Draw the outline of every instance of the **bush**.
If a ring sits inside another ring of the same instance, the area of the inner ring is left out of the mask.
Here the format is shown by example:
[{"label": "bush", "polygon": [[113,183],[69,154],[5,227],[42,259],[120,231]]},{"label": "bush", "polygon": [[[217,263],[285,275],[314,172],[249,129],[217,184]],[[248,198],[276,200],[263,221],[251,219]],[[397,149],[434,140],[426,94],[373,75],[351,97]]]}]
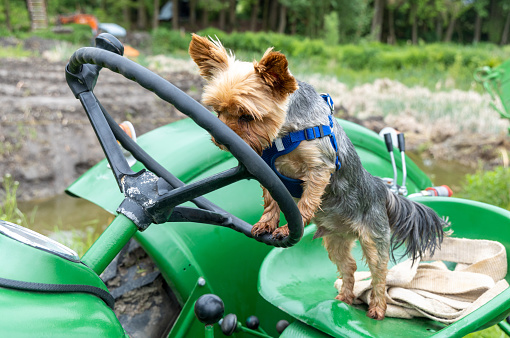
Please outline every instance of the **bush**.
[{"label": "bush", "polygon": [[510,168],[498,167],[491,171],[484,171],[480,170],[471,175],[466,175],[465,179],[466,181],[463,185],[460,197],[475,200],[494,205],[510,210]]},{"label": "bush", "polygon": [[189,46],[191,39],[191,34],[184,34],[179,31],[170,30],[163,28],[159,28],[152,31],[152,49],[154,54],[164,54],[180,50],[187,50]]},{"label": "bush", "polygon": [[[467,46],[439,43],[415,46],[407,45],[394,46],[372,42],[365,42],[357,44],[333,44],[324,40],[285,35],[269,32],[235,32],[228,34],[215,28],[209,28],[196,33],[202,36],[209,36],[214,39],[218,38],[226,48],[235,52],[241,59],[260,58],[265,50],[270,47],[287,55],[292,65],[293,74],[299,75],[299,70],[308,73],[337,74],[342,82],[347,79],[341,74],[349,74],[347,81],[357,75],[369,82],[381,77],[394,78],[409,86],[418,85],[434,88],[438,81],[444,82],[447,76],[455,81],[456,87],[462,89],[471,89],[473,81],[472,75],[476,68],[484,65],[496,66],[508,58],[508,49],[489,44],[481,44],[474,46]],[[153,52],[157,54],[179,51],[187,51],[191,35],[160,28],[153,32]],[[482,90],[481,86],[477,89]]]}]

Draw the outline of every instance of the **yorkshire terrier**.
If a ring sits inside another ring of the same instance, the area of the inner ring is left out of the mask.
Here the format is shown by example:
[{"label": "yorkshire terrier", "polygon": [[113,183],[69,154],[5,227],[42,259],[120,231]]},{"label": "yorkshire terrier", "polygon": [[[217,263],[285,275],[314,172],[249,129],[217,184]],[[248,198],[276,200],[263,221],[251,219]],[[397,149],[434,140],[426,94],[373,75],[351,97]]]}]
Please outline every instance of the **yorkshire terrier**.
[{"label": "yorkshire terrier", "polygon": [[[333,110],[325,98],[320,96],[309,84],[296,80],[288,69],[288,62],[284,54],[267,49],[260,61],[246,62],[236,60],[232,52],[228,53],[219,40],[215,41],[193,34],[189,49],[190,56],[198,66],[200,74],[207,80],[202,99],[203,103],[213,108],[219,119],[233,130],[270,164],[295,197],[300,197],[297,203],[305,226],[313,219],[318,229],[313,238],[321,238],[331,261],[336,264],[343,283],[337,299],[348,304],[353,302],[354,273],[358,267],[350,252],[358,238],[372,276],[372,291],[367,316],[379,320],[384,319],[386,308],[385,287],[390,251],[405,244],[406,248],[404,255],[409,255],[414,259],[439,247],[443,237],[443,228],[448,224],[431,209],[409,200],[390,191],[382,180],[371,175],[363,167],[354,147],[342,128],[332,116]],[[264,211],[260,221],[254,225],[251,233],[255,236],[270,232],[277,239],[288,235],[288,226],[278,227],[280,219],[280,208],[263,186]],[[218,147],[226,148],[212,139]]]}]

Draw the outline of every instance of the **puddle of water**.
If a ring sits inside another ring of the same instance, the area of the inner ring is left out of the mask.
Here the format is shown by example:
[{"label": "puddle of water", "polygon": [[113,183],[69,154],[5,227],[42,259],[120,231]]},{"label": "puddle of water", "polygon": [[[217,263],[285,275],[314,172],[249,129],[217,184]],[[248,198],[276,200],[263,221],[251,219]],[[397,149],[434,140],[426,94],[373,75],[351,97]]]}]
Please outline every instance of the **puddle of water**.
[{"label": "puddle of water", "polygon": [[453,161],[440,161],[428,159],[422,159],[418,154],[412,153],[406,153],[409,158],[423,171],[429,176],[434,185],[438,186],[443,185],[447,185],[452,189],[454,193],[460,191],[462,185],[465,180],[465,175],[475,173],[476,169],[471,168]]},{"label": "puddle of water", "polygon": [[48,199],[27,201],[29,202],[18,202],[18,208],[26,215],[31,229],[54,239],[82,254],[86,251],[94,239],[98,237],[111,222],[115,217],[96,205],[83,199],[72,197],[64,193]]}]

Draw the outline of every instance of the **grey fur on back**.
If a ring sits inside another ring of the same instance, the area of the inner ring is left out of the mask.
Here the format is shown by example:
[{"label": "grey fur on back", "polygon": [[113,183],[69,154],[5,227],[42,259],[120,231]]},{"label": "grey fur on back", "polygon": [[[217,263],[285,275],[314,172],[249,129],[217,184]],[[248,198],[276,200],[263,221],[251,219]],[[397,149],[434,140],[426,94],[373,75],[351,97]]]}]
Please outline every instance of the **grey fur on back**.
[{"label": "grey fur on back", "polygon": [[[432,251],[441,244],[443,236],[443,228],[446,224],[432,209],[394,194],[388,189],[382,180],[373,176],[364,169],[353,145],[341,126],[335,119],[333,129],[338,145],[338,154],[342,169],[334,172],[322,198],[321,208],[317,211],[314,220],[318,227],[315,237],[343,233],[357,238],[367,232],[371,235],[379,252],[389,251],[390,240],[392,248],[398,248],[405,243],[407,247],[405,255],[409,254],[413,259],[421,255],[427,250]],[[298,81],[299,88],[291,95],[285,123],[280,131],[279,137],[291,132],[320,125],[329,125],[330,108],[310,84]],[[318,140],[319,150],[328,166],[334,166],[335,154],[328,137]]]}]

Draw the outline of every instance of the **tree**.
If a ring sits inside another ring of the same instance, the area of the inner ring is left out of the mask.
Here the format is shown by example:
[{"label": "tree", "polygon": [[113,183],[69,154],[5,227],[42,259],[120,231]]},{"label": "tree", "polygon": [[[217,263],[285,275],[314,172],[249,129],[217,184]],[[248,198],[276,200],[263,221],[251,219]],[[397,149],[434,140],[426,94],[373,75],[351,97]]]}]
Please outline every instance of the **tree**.
[{"label": "tree", "polygon": [[283,4],[281,4],[280,7],[280,13],[279,22],[278,33],[282,34],[285,32],[285,28],[287,24],[287,7]]},{"label": "tree", "polygon": [[153,6],[154,8],[153,7],[152,29],[157,29],[159,25],[159,21],[160,5],[160,0],[154,0]]},{"label": "tree", "polygon": [[190,15],[190,26],[192,30],[196,30],[197,17],[196,13],[197,9],[197,0],[191,0],[189,1]]},{"label": "tree", "polygon": [[260,0],[253,0],[255,1],[250,1],[249,6],[250,8],[251,6],[250,25],[250,29],[251,31],[255,31],[257,28],[257,19],[259,14],[260,4]]},{"label": "tree", "polygon": [[229,24],[230,30],[234,30],[236,27],[236,0],[229,0]]},{"label": "tree", "polygon": [[361,37],[363,33],[369,29],[371,21],[371,11],[367,0],[356,1],[348,0],[336,0],[332,2],[332,9],[337,13],[338,19],[339,41],[343,43],[356,41]]},{"label": "tree", "polygon": [[137,23],[136,27],[141,30],[145,29],[147,26],[147,15],[145,1],[143,0],[138,0],[137,15]]},{"label": "tree", "polygon": [[506,2],[502,2],[501,4],[504,12],[507,13],[506,16],[505,24],[503,30],[500,45],[504,45],[507,44],[509,35],[510,27],[510,4]]},{"label": "tree", "polygon": [[10,20],[10,13],[9,0],[5,0],[3,1],[4,5],[4,12],[6,23],[6,27],[9,32],[13,31],[12,30],[12,28]]},{"label": "tree", "polygon": [[172,14],[173,12],[172,19],[172,29],[174,30],[178,30],[179,28],[179,11],[178,0],[172,0]]},{"label": "tree", "polygon": [[482,24],[482,20],[488,16],[488,10],[489,0],[477,0],[473,3],[473,7],[476,13],[476,16],[474,32],[473,43],[477,43],[480,41],[481,37]]},{"label": "tree", "polygon": [[459,17],[467,10],[472,6],[472,3],[461,0],[445,0],[444,3],[448,20],[448,25],[444,40],[446,42],[451,42],[456,22]]},{"label": "tree", "polygon": [[394,15],[398,8],[403,4],[404,0],[387,0],[388,16],[388,26],[389,30],[388,39],[388,44],[395,44],[396,42],[395,25]]},{"label": "tree", "polygon": [[385,3],[386,0],[374,0],[374,14],[372,18],[371,29],[371,30],[370,34],[373,39],[377,41],[381,41],[382,39],[382,33],[384,13]]}]

